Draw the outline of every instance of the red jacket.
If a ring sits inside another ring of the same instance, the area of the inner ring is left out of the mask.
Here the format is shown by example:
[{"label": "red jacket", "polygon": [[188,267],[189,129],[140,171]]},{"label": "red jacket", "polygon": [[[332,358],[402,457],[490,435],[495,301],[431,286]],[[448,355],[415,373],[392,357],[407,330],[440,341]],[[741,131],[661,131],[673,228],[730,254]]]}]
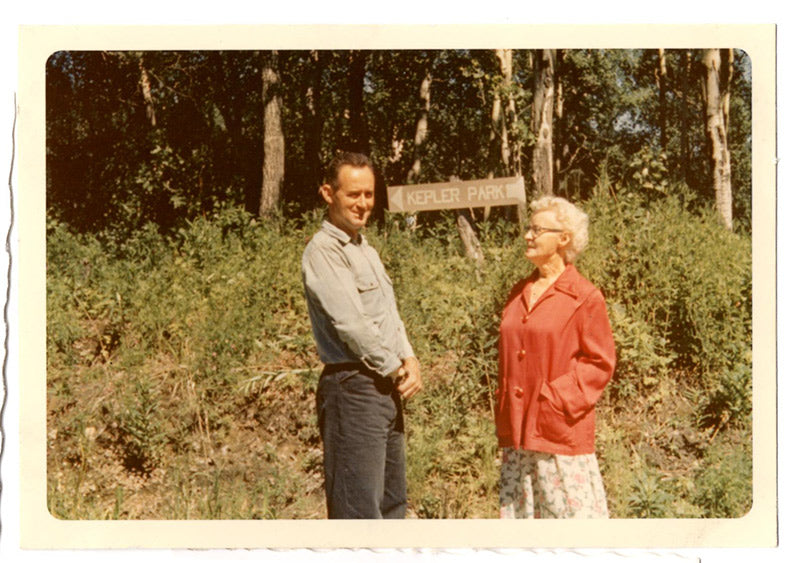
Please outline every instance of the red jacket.
[{"label": "red jacket", "polygon": [[500,326],[499,355],[499,384],[495,419],[500,447],[520,448],[554,454],[575,455],[593,453],[595,433],[595,405],[613,373],[616,361],[615,347],[604,299],[600,291],[568,264],[564,272],[541,296],[528,314],[523,288],[539,274],[518,282],[512,290],[504,309]]}]

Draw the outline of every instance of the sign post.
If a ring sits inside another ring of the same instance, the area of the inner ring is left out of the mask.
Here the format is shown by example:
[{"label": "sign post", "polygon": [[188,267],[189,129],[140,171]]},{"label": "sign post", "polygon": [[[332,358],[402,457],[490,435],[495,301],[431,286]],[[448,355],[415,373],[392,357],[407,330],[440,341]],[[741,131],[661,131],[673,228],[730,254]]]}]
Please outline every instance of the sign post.
[{"label": "sign post", "polygon": [[524,182],[522,176],[479,180],[396,186],[387,186],[388,208],[390,212],[405,212],[499,206],[504,205],[525,205]]}]

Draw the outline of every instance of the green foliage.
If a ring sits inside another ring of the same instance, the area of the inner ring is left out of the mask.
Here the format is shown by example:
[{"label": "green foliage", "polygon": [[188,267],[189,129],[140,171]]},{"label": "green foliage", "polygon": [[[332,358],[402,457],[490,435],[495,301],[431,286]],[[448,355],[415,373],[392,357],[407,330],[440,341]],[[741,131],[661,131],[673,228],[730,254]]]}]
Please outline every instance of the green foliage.
[{"label": "green foliage", "polygon": [[[52,54],[46,65],[47,127],[47,212],[79,230],[94,232],[115,228],[127,235],[153,221],[162,231],[176,229],[186,220],[213,215],[221,205],[243,206],[255,214],[261,189],[263,154],[263,117],[261,73],[265,55],[262,51],[157,51],[141,52],[63,51]],[[493,50],[452,50],[280,51],[278,69],[281,78],[282,126],[285,150],[282,204],[300,213],[315,203],[323,166],[339,148],[370,150],[383,184],[405,184],[413,162],[421,158],[420,182],[445,181],[454,175],[467,180],[509,173],[502,161],[492,115],[496,95],[504,107],[513,102],[517,115],[505,123],[512,149],[528,156],[533,143],[531,108],[533,86],[530,50],[515,49],[511,84],[504,82]],[[669,75],[662,100],[657,79],[658,53],[651,49],[569,49],[556,51],[555,77],[560,108],[553,124],[554,153],[560,156],[555,182],[558,191],[578,200],[588,196],[604,169],[615,182],[627,181],[634,173],[643,190],[683,181],[702,201],[712,201],[700,85],[696,69],[702,50],[668,50],[665,54]],[[729,134],[735,214],[738,228],[747,231],[750,217],[751,90],[750,61],[745,53],[736,51],[730,102]],[[430,107],[420,105],[420,84],[430,75]],[[416,145],[417,124],[424,111],[428,132],[421,146]],[[531,158],[521,158],[522,176],[532,178]],[[150,102],[146,101],[141,85],[144,73],[150,80]]]},{"label": "green foliage", "polygon": [[[150,225],[123,239],[116,230],[96,236],[75,233],[64,223],[50,219],[47,234],[48,387],[49,427],[56,431],[49,449],[49,507],[61,517],[278,518],[321,517],[321,453],[314,415],[314,392],[319,366],[309,328],[300,277],[300,255],[321,220],[317,211],[298,220],[279,216],[260,222],[236,207],[219,207],[214,217],[181,223],[170,236]],[[606,186],[584,205],[592,219],[591,244],[578,261],[578,269],[605,292],[620,361],[610,390],[599,409],[598,449],[614,516],[653,517],[740,515],[749,501],[748,448],[729,466],[720,462],[736,445],[726,436],[749,433],[751,398],[749,241],[720,227],[712,213],[697,206],[674,185],[650,198]],[[500,220],[478,224],[485,261],[481,267],[464,259],[453,215],[441,214],[439,222],[413,228],[398,219],[366,230],[393,279],[401,315],[425,371],[425,391],[406,404],[409,487],[412,513],[425,518],[496,517],[498,462],[493,426],[493,393],[497,379],[496,353],[498,318],[511,285],[530,272],[517,227]],[[155,500],[151,509],[136,508],[132,473],[153,486]],[[610,427],[635,406],[635,426]],[[678,409],[672,402],[685,395],[688,406]],[[695,487],[686,467],[697,467]],[[97,463],[106,474],[91,473]]]},{"label": "green foliage", "polygon": [[402,318],[417,353],[426,369],[426,390],[407,405],[409,491],[418,499],[412,507],[418,516],[428,518],[464,518],[488,514],[494,516],[498,471],[495,463],[496,443],[493,427],[493,393],[496,383],[496,350],[499,315],[511,285],[531,268],[523,261],[522,242],[511,237],[511,226],[501,222],[493,226],[485,224],[481,232],[486,263],[481,268],[464,259],[453,217],[427,229],[406,230],[399,222],[388,225],[381,236],[370,236],[370,240],[378,249],[392,276]]},{"label": "green foliage", "polygon": [[681,194],[660,196],[651,201],[631,191],[620,190],[591,199],[586,208],[592,220],[592,240],[581,261],[584,272],[605,292],[619,348],[619,363],[614,384],[627,395],[676,370],[697,374],[698,385],[712,393],[704,392],[700,408],[720,415],[724,412],[739,421],[748,418],[751,381],[751,261],[749,240],[720,228],[712,211],[706,208],[691,212]]},{"label": "green foliage", "polygon": [[610,319],[613,328],[618,354],[618,361],[613,384],[622,397],[628,397],[654,385],[662,378],[667,376],[669,368],[675,357],[669,348],[666,338],[654,335],[653,327],[644,320],[628,313],[624,305],[612,302],[607,305]]},{"label": "green foliage", "polygon": [[696,479],[697,489],[693,501],[702,508],[706,517],[719,518],[738,518],[744,516],[750,509],[752,502],[752,445],[748,439],[739,438],[727,443],[717,441],[709,447],[705,457],[706,462],[698,472]]},{"label": "green foliage", "polygon": [[47,321],[52,330],[48,332],[47,348],[49,362],[63,358],[69,363],[79,362],[89,365],[98,362],[105,362],[120,342],[126,320],[127,303],[123,301],[120,291],[121,282],[125,275],[124,270],[111,267],[112,261],[100,242],[94,237],[70,234],[66,225],[55,220],[50,220],[47,227],[48,241],[53,241],[47,248],[47,267],[49,272],[58,272],[59,276],[51,276],[47,288]]},{"label": "green foliage", "polygon": [[[313,395],[318,368],[300,284],[300,255],[319,222],[320,212],[303,213],[316,201],[322,163],[339,148],[370,147],[381,185],[404,184],[413,160],[423,159],[419,182],[507,174],[501,162],[492,117],[494,99],[517,106],[517,119],[506,124],[513,148],[527,155],[532,143],[530,51],[514,50],[513,83],[504,83],[493,50],[280,51],[286,171],[280,212],[269,220],[253,220],[261,184],[262,146],[261,51],[57,52],[47,62],[47,354],[50,425],[48,504],[55,515],[66,518],[320,518],[320,449],[314,421]],[[634,403],[647,423],[655,410],[670,408],[670,393],[688,401],[692,408],[660,416],[655,429],[603,430],[598,438],[615,516],[741,516],[750,500],[750,449],[740,448],[728,466],[719,461],[739,444],[728,437],[749,433],[752,404],[750,197],[750,59],[736,51],[730,103],[729,140],[732,159],[735,234],[721,228],[712,209],[699,82],[693,72],[700,50],[665,52],[670,78],[662,100],[655,78],[659,54],[653,50],[558,50],[555,77],[564,104],[552,130],[559,159],[557,192],[584,202],[592,221],[591,243],[577,267],[604,291],[617,344],[618,366],[604,409],[619,417]],[[384,223],[380,205],[368,234],[394,280],[400,311],[426,371],[426,392],[408,404],[409,487],[413,512],[422,517],[495,517],[497,462],[492,417],[499,315],[510,286],[529,272],[516,226],[497,219],[477,224],[486,262],[480,267],[464,259],[452,212],[426,213],[414,228],[392,216]],[[415,145],[422,78],[432,77],[425,144]],[[150,483],[158,492],[150,509],[135,506]],[[152,120],[140,86],[144,71],[150,79]],[[698,463],[694,486],[684,456]],[[522,175],[531,177],[530,159],[522,158]]]},{"label": "green foliage", "polygon": [[652,149],[646,148],[633,155],[629,163],[632,177],[632,183],[644,190],[654,190],[664,193],[667,189],[669,177],[666,162],[667,158],[665,153],[661,152],[656,154]]},{"label": "green foliage", "polygon": [[628,507],[630,511],[630,516],[637,518],[662,518],[667,516],[670,510],[670,506],[674,500],[668,491],[665,490],[658,476],[649,471],[645,472],[637,476],[634,484],[632,493],[628,500]]},{"label": "green foliage", "polygon": [[752,375],[751,366],[744,364],[740,364],[729,370],[723,371],[720,375],[719,379],[712,382],[711,387],[699,392],[694,392],[700,407],[697,412],[700,425],[704,427],[714,426],[718,427],[732,420],[738,423],[749,420],[752,410]]},{"label": "green foliage", "polygon": [[136,472],[149,473],[161,460],[163,454],[162,449],[167,435],[161,426],[162,418],[158,411],[159,405],[153,393],[148,384],[136,379],[134,387],[134,396],[124,405],[119,417],[119,426],[126,467]]},{"label": "green foliage", "polygon": [[[470,352],[474,357],[490,354],[495,342],[500,309],[512,284],[531,267],[523,260],[521,241],[509,241],[510,228],[502,222],[481,232],[487,244],[484,251],[486,261],[482,269],[464,259],[460,240],[455,230],[455,215],[449,222],[445,219],[437,225],[424,230],[402,230],[396,223],[386,229],[385,238],[374,241],[392,274],[404,323],[413,341],[419,343],[423,351],[436,354],[452,352],[461,358]],[[437,268],[430,268],[432,262]]]}]

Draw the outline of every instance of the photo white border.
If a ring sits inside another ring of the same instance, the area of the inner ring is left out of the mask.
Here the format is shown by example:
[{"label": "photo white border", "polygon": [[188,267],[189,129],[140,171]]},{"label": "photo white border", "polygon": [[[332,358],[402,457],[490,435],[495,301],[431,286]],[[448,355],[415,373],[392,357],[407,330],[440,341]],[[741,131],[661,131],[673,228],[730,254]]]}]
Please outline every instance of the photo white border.
[{"label": "photo white border", "polygon": [[[154,26],[24,27],[20,29],[17,210],[19,298],[19,355],[20,390],[20,535],[23,548],[232,548],[347,547],[602,548],[765,547],[775,545],[777,532],[776,445],[776,263],[775,216],[776,212],[775,27],[770,25],[585,26],[571,25],[430,25],[402,26]],[[754,506],[750,513],[740,519],[695,519],[579,521],[421,520],[352,522],[310,521],[66,521],[53,518],[46,509],[46,363],[45,359],[44,192],[44,65],[49,55],[58,50],[301,49],[310,47],[332,49],[359,48],[669,48],[735,47],[746,51],[753,62],[753,272],[753,291],[754,391],[753,466]]]}]

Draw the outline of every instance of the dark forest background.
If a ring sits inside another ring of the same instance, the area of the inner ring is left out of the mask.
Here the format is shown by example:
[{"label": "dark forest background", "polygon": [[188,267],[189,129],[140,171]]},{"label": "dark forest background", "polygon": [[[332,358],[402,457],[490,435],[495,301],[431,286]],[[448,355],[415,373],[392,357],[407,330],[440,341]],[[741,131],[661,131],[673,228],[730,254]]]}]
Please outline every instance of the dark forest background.
[{"label": "dark forest background", "polygon": [[278,207],[293,216],[315,206],[322,168],[338,149],[368,152],[375,160],[382,185],[523,175],[530,192],[553,192],[578,201],[589,196],[601,177],[614,184],[636,181],[643,190],[663,191],[667,185],[682,184],[702,202],[716,202],[718,183],[715,170],[728,164],[725,188],[731,201],[720,206],[746,231],[750,216],[750,61],[742,51],[711,49],[707,50],[474,50],[341,51],[59,52],[50,57],[47,68],[47,202],[49,214],[84,232],[114,227],[130,230],[152,221],[165,230],[226,205],[240,205],[254,215],[265,215]]},{"label": "dark forest background", "polygon": [[499,457],[493,422],[498,317],[510,287],[532,268],[523,258],[519,211],[512,207],[395,215],[385,210],[385,185],[523,176],[528,200],[546,192],[564,196],[582,206],[590,215],[590,243],[576,267],[605,293],[620,361],[598,408],[597,452],[613,518],[734,518],[746,514],[752,503],[751,72],[747,54],[733,49],[256,51],[75,51],[54,53],[46,63],[48,508],[63,519],[198,519],[325,518],[320,445],[313,398],[321,367],[313,344],[301,282],[299,257],[325,212],[317,194],[324,164],[339,150],[360,150],[373,156],[378,178],[378,206],[366,233],[392,277],[399,307],[423,371],[425,390],[405,405],[408,453],[409,518],[496,518]]}]

